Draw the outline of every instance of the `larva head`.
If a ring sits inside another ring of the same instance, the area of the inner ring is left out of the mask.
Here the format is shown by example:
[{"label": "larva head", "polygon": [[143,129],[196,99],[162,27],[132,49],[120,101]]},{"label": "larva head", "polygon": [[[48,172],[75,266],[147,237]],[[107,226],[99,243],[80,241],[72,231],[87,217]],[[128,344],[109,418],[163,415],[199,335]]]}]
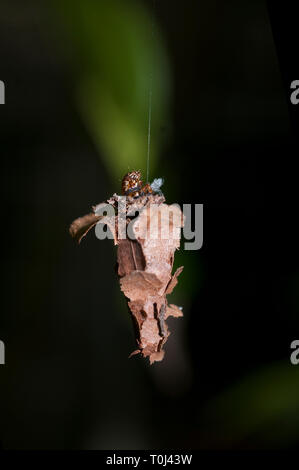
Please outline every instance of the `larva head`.
[{"label": "larva head", "polygon": [[127,195],[139,189],[142,185],[141,176],[141,172],[139,171],[133,171],[128,173],[123,177],[122,182],[122,193],[123,195]]}]

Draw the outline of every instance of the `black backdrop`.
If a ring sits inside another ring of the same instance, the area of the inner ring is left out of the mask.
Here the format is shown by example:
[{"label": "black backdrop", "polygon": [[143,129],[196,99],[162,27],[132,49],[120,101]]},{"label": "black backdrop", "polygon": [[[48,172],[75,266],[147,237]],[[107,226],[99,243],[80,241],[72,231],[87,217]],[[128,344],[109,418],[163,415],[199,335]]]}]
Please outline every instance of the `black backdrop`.
[{"label": "black backdrop", "polygon": [[298,113],[288,102],[288,81],[298,79],[296,61],[296,26],[286,2],[277,6],[258,1],[156,1],[156,15],[165,37],[174,69],[175,95],[173,114],[175,136],[161,158],[162,175],[175,174],[177,201],[204,204],[204,247],[198,252],[192,252],[198,284],[195,295],[190,296],[184,327],[172,325],[183,345],[182,359],[171,352],[165,367],[152,371],[140,360],[128,361],[126,355],[133,349],[133,337],[123,316],[124,306],[113,270],[114,254],[108,240],[100,243],[92,237],[77,250],[67,234],[68,223],[76,216],[85,213],[90,204],[103,200],[116,190],[74,107],[68,87],[66,64],[45,28],[46,8],[35,0],[24,2],[14,0],[2,3],[0,25],[0,79],[6,83],[6,104],[0,108],[2,183],[2,304],[0,322],[0,337],[6,344],[6,365],[0,369],[1,409],[0,436],[3,446],[9,448],[223,448],[293,447],[298,443],[299,429],[294,427],[292,439],[271,440],[270,427],[282,428],[284,421],[274,417],[266,427],[237,436],[224,435],[221,420],[225,417],[229,430],[230,414],[210,417],[205,408],[213,399],[247,375],[276,361],[289,361],[290,347],[298,329],[298,267],[296,222],[297,212],[296,175]]}]

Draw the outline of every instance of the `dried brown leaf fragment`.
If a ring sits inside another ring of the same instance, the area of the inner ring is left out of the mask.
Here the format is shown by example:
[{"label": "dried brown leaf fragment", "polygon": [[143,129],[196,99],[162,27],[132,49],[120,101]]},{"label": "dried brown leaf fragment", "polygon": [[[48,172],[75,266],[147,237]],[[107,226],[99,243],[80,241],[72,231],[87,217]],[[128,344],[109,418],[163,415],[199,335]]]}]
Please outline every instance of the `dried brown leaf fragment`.
[{"label": "dried brown leaf fragment", "polygon": [[[120,237],[117,214],[113,217],[102,217],[96,214],[96,209],[99,205],[94,207],[94,212],[75,220],[70,227],[70,234],[79,243],[92,227],[98,223],[107,224],[112,232],[117,249],[117,273],[119,277],[121,289],[126,297],[134,325],[136,342],[138,349],[132,352],[130,357],[136,354],[140,354],[144,357],[148,357],[151,364],[164,358],[163,348],[170,334],[166,321],[169,316],[178,317],[183,316],[181,308],[174,305],[168,305],[167,298],[177,284],[179,275],[184,267],[179,268],[172,274],[174,255],[180,244],[180,235],[184,222],[183,214],[178,206],[165,204],[165,197],[161,194],[148,193],[135,198],[130,196],[126,198],[125,211],[126,228],[130,225],[134,236],[134,239]],[[119,210],[119,196],[115,193],[105,204],[110,204],[114,209]],[[134,218],[137,211],[138,215]]]}]

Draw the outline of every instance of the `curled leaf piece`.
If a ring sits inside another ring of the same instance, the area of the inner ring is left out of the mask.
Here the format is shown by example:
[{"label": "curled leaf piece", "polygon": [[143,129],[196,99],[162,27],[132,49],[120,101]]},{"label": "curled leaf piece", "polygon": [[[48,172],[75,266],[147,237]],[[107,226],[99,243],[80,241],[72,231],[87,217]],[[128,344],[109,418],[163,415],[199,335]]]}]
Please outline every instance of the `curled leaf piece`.
[{"label": "curled leaf piece", "polygon": [[167,295],[171,293],[178,281],[178,277],[184,268],[179,268],[172,274],[174,255],[180,244],[180,233],[185,221],[183,215],[178,205],[169,205],[165,203],[165,199],[160,190],[156,193],[143,190],[140,195],[124,197],[115,194],[107,201],[103,205],[109,204],[114,210],[114,216],[109,215],[103,216],[97,214],[100,205],[93,207],[93,212],[77,219],[72,223],[69,230],[72,237],[79,243],[92,227],[99,223],[107,225],[112,233],[117,250],[117,272],[120,282],[121,289],[127,299],[134,326],[137,349],[131,353],[130,357],[136,354],[140,354],[144,357],[148,357],[151,364],[156,361],[161,361],[164,356],[164,346],[170,334],[166,320],[171,316],[178,318],[183,316],[182,309],[174,305],[168,305]]}]

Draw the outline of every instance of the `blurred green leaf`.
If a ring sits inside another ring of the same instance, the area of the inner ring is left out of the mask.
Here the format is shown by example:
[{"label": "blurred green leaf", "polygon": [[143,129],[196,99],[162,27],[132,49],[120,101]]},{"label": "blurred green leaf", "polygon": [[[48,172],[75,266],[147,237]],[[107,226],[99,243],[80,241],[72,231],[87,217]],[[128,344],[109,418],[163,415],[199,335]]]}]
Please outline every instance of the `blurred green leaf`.
[{"label": "blurred green leaf", "polygon": [[160,131],[167,121],[170,91],[170,76],[168,62],[161,36],[158,31],[156,21],[152,21],[153,12],[148,11],[138,2],[131,0],[88,0],[76,2],[64,0],[57,3],[63,28],[68,34],[73,60],[76,66],[76,99],[87,127],[99,148],[112,175],[119,179],[129,169],[141,169],[144,173],[146,168],[149,91],[152,82],[152,129],[151,168],[154,169],[161,144]]},{"label": "blurred green leaf", "polygon": [[287,360],[272,364],[246,377],[238,383],[226,390],[220,395],[209,402],[205,407],[204,418],[206,424],[205,437],[200,445],[219,446],[229,448],[245,441],[251,436],[255,436],[255,446],[259,440],[262,445],[270,445],[276,442],[288,444],[298,438],[299,424],[299,378],[298,369]]}]

